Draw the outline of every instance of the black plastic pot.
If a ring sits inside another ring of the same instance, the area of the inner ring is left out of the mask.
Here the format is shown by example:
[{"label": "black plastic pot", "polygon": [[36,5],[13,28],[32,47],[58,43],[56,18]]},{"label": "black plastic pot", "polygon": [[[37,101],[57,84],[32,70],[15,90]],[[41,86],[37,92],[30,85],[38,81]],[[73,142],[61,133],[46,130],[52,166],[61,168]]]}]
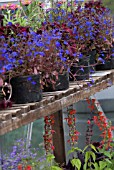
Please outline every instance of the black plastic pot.
[{"label": "black plastic pot", "polygon": [[112,69],[114,69],[114,58],[112,58]]},{"label": "black plastic pot", "polygon": [[69,74],[70,73],[66,72],[63,74],[59,74],[58,79],[56,82],[56,85],[55,83],[54,88],[52,84],[48,84],[48,86],[45,86],[43,90],[45,92],[51,92],[56,91],[67,90],[69,87]]},{"label": "black plastic pot", "polygon": [[114,61],[112,57],[112,55],[109,59],[105,59],[107,55],[107,51],[105,51],[101,54],[104,54],[99,56],[105,61],[102,65],[102,63],[96,65],[96,71],[105,70],[109,70],[114,68]]},{"label": "black plastic pot", "polygon": [[104,70],[108,70],[112,69],[112,59],[110,59],[106,61],[105,62],[104,64],[100,64],[96,65],[96,71]]},{"label": "black plastic pot", "polygon": [[40,82],[40,76],[38,75],[32,75],[30,76],[25,76],[15,77],[11,79],[12,91],[12,96],[11,98],[13,102],[19,104],[23,104],[27,103],[40,101],[42,98],[42,92]]},{"label": "black plastic pot", "polygon": [[89,62],[90,66],[90,73],[94,73],[95,71],[96,57],[96,49],[93,50],[89,52],[90,58]]},{"label": "black plastic pot", "polygon": [[113,42],[113,46],[111,50],[112,54],[111,56],[112,62],[112,69],[114,69],[114,44]]},{"label": "black plastic pot", "polygon": [[71,74],[70,75],[70,79],[69,77],[70,81],[78,80],[77,81],[89,79],[90,70],[89,61],[90,57],[89,56],[85,58],[79,60],[79,62],[75,64],[72,66],[71,66],[70,70]]}]

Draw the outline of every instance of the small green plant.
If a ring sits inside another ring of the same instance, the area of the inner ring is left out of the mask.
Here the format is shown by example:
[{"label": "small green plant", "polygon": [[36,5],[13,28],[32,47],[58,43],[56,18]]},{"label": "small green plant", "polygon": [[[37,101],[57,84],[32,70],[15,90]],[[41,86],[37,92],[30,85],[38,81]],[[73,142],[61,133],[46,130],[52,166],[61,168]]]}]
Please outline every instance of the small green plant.
[{"label": "small green plant", "polygon": [[69,150],[68,154],[72,154],[70,153],[76,154],[77,152],[77,157],[73,156],[73,159],[70,160],[72,166],[76,168],[78,169],[76,170],[79,170],[83,168],[83,170],[113,170],[114,164],[114,153],[113,146],[114,148],[114,144],[112,141],[111,146],[113,147],[108,150],[107,151],[105,147],[104,146],[101,150],[101,148],[97,148],[93,145],[92,144],[88,145],[82,150],[80,148],[76,147],[74,147],[70,150]]}]

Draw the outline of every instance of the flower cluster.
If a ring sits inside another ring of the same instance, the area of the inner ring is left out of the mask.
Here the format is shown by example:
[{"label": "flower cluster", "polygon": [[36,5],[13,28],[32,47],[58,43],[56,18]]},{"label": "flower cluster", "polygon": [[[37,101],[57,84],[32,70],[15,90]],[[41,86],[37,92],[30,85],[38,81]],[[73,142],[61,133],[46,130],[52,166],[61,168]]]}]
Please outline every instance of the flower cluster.
[{"label": "flower cluster", "polygon": [[[104,139],[100,142],[101,144],[101,148],[104,144],[106,148],[107,148],[111,147],[110,143],[112,142],[113,138],[113,132],[114,128],[111,124],[111,123],[101,111],[96,112],[95,108],[94,105],[94,104],[96,101],[95,99],[89,100],[91,99],[86,99],[87,102],[92,113],[94,113],[92,115],[91,119],[90,119],[86,122],[88,123],[88,127],[89,127],[86,135],[87,139],[87,142],[92,142],[90,141],[92,134],[93,136],[93,132],[92,129],[93,123],[98,126],[99,130],[103,133],[100,136]],[[94,114],[96,113],[96,115],[95,116],[93,115]]]},{"label": "flower cluster", "polygon": [[20,165],[18,165],[17,170],[27,170],[32,170],[32,167],[29,165],[28,165],[23,169],[23,167],[20,163]]},{"label": "flower cluster", "polygon": [[68,115],[67,119],[66,117],[65,119],[69,128],[69,135],[70,139],[67,141],[69,142],[71,146],[73,146],[77,143],[79,136],[80,133],[76,130],[76,120],[75,113],[76,115],[76,110],[75,110],[71,108],[70,107],[67,111]]},{"label": "flower cluster", "polygon": [[20,5],[10,3],[6,3],[8,4],[5,4],[1,6],[0,5],[0,10],[7,10],[5,9],[11,10],[15,10],[21,8]]},{"label": "flower cluster", "polygon": [[102,112],[98,112],[98,116],[95,116],[93,117],[94,123],[100,128],[98,129],[103,132],[102,133],[100,136],[104,139],[101,141],[101,146],[105,145],[106,148],[110,148],[111,147],[110,143],[112,142],[113,136],[113,132],[114,128],[103,114]]},{"label": "flower cluster", "polygon": [[24,30],[22,26],[22,28],[18,34],[17,32],[18,28],[13,32],[14,27],[16,26],[12,26],[13,29],[9,29],[9,27],[6,27],[6,31],[7,31],[5,35],[1,35],[1,40],[0,40],[2,45],[0,48],[0,52],[1,56],[2,64],[0,67],[0,72],[2,77],[7,76],[8,76],[9,79],[13,77],[23,75],[23,76],[28,75],[37,74],[41,74],[41,77],[42,85],[46,85],[47,81],[53,83],[53,78],[58,77],[58,74],[64,72],[62,71],[67,71],[69,64],[63,54],[62,46],[59,41],[60,41],[61,37],[61,33],[56,29],[49,32],[45,31],[42,31],[42,34],[38,34],[30,30],[29,33],[26,27]]},{"label": "flower cluster", "polygon": [[54,148],[53,143],[53,133],[55,133],[55,132],[52,128],[53,125],[55,121],[54,119],[54,115],[50,115],[52,116],[47,116],[44,118],[45,126],[44,124],[45,134],[43,135],[44,139],[44,142],[46,154],[54,153],[53,152]]},{"label": "flower cluster", "polygon": [[60,27],[61,30],[63,34],[62,40],[67,42],[62,43],[67,46],[67,50],[66,54],[74,55],[75,56],[79,56],[79,58],[82,58],[84,54],[89,55],[89,52],[93,50],[94,49],[96,49],[98,54],[104,50],[109,50],[112,44],[112,32],[113,32],[112,28],[113,28],[112,24],[112,20],[110,16],[109,11],[104,7],[100,1],[91,1],[86,3],[85,3],[84,7],[81,7],[81,5],[78,5],[76,9],[71,12],[66,11],[60,4],[55,9],[49,10],[48,18],[47,21],[51,23],[51,27],[53,26]]},{"label": "flower cluster", "polygon": [[31,4],[32,0],[20,0],[20,3],[23,5],[27,5]]},{"label": "flower cluster", "polygon": [[[88,56],[90,56],[90,52],[95,49],[97,54],[94,59],[104,63],[104,60],[99,54],[103,56],[104,51],[107,51],[107,55],[106,58],[110,58],[110,50],[112,46],[112,36],[113,32],[112,27],[112,20],[110,16],[107,9],[103,6],[101,2],[95,2],[91,1],[85,4],[83,8],[80,4],[73,10],[68,10],[63,4],[65,3],[57,3],[57,7],[51,9],[46,12],[42,21],[37,18],[31,17],[32,14],[25,15],[23,20],[25,25],[29,22],[29,28],[18,25],[18,24],[14,25],[10,22],[8,22],[8,25],[0,28],[1,41],[0,54],[2,59],[0,59],[4,65],[2,68],[0,65],[0,72],[10,72],[10,76],[19,75],[21,69],[23,75],[29,73],[27,74],[42,73],[43,86],[47,82],[53,82],[52,78],[53,76],[57,77],[59,73],[71,69],[69,68],[73,65],[83,72],[84,72],[84,67],[88,67],[88,65],[83,67],[84,63],[78,64],[81,61],[87,60],[87,64],[89,61]],[[38,22],[42,23],[40,30],[36,29],[36,25],[35,28],[35,33],[33,30],[34,28],[30,28],[30,24],[33,24],[33,20],[38,26]],[[35,1],[33,6],[37,6]],[[26,9],[23,13],[25,14],[27,11]],[[12,16],[10,20],[12,21]]]},{"label": "flower cluster", "polygon": [[1,160],[0,163],[1,163],[0,166],[1,166],[3,170],[9,169],[10,170],[31,170],[35,168],[36,169],[40,169],[40,162],[43,162],[44,160],[44,158],[40,158],[40,156],[39,149],[35,148],[31,148],[29,145],[29,148],[26,148],[26,141],[22,139],[20,139],[16,141],[12,148],[11,152],[3,155],[2,156],[0,159]]}]

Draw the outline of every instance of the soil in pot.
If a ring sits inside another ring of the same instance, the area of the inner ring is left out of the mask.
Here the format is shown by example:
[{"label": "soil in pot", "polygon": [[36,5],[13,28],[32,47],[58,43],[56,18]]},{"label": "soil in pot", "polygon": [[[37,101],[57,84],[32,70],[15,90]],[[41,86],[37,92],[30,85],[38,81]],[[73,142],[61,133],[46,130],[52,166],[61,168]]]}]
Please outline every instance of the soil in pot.
[{"label": "soil in pot", "polygon": [[66,72],[62,74],[59,74],[58,76],[58,80],[55,80],[55,82],[56,82],[54,86],[51,84],[51,83],[46,86],[45,85],[43,91],[45,92],[49,92],[58,91],[67,90],[69,87],[69,74],[70,73]]},{"label": "soil in pot", "polygon": [[40,81],[40,76],[38,75],[32,75],[30,76],[24,76],[16,77],[12,78],[10,82],[12,86],[12,95],[11,99],[14,103],[19,104],[23,104],[33,102],[37,102],[41,100],[42,98],[42,93]]},{"label": "soil in pot", "polygon": [[89,63],[89,57],[86,57],[86,59],[80,59],[78,63],[77,63],[72,66],[71,65],[70,72],[70,78],[69,76],[70,81],[72,81],[77,80],[75,81],[85,80],[89,79],[90,70]]}]

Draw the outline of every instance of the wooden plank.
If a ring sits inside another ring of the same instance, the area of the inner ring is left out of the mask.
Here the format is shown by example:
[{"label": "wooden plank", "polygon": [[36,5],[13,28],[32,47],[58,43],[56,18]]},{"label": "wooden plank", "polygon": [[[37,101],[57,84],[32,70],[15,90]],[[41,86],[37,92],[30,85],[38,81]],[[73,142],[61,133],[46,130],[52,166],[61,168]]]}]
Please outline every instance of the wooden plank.
[{"label": "wooden plank", "polygon": [[[47,116],[58,111],[58,110],[62,110],[62,108],[67,107],[72,104],[84,99],[108,87],[113,85],[114,83],[114,69],[111,73],[111,70],[110,73],[106,71],[106,75],[105,73],[104,76],[97,77],[94,77],[95,83],[93,83],[89,88],[87,84],[91,82],[91,80],[76,82],[71,82],[70,84],[70,88],[67,90],[62,91],[58,92],[53,92],[47,93],[47,98],[45,94],[45,96],[42,101],[34,103],[22,104],[24,105],[19,104],[15,105],[10,109],[8,109],[0,111],[0,115],[2,114],[4,114],[9,113],[9,117],[12,115],[10,123],[8,124],[6,120],[8,118],[8,114],[6,117],[6,119],[2,120],[2,117],[0,116],[0,135],[1,135],[21,126],[25,125],[34,121],[42,117]],[[18,119],[13,119],[14,117]]]},{"label": "wooden plank", "polygon": [[65,149],[64,133],[63,122],[63,117],[62,110],[54,114],[55,122],[53,126],[53,130],[55,130],[55,133],[53,135],[53,144],[55,148],[54,153],[56,162],[60,164],[62,164],[66,162]]}]

